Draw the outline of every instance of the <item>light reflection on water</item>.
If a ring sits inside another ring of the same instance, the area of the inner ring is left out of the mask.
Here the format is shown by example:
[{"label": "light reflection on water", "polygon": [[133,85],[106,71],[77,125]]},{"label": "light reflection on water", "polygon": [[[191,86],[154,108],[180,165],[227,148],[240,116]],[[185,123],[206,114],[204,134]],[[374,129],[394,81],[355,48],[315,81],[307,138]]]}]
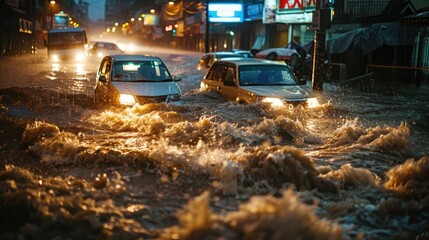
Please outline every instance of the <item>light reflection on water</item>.
[{"label": "light reflection on water", "polygon": [[60,69],[61,65],[58,63],[52,63],[52,68],[51,68],[53,72],[57,72],[61,70]]},{"label": "light reflection on water", "polygon": [[74,66],[76,66],[75,69],[76,73],[78,76],[86,74],[86,72],[84,68],[84,64],[79,64],[79,63]]}]

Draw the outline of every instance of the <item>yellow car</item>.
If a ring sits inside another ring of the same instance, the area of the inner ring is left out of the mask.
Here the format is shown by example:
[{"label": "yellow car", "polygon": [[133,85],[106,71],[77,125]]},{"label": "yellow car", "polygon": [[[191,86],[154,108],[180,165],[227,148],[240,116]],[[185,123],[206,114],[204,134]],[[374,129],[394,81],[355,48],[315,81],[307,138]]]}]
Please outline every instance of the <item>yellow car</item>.
[{"label": "yellow car", "polygon": [[304,80],[298,81],[287,64],[280,62],[257,59],[242,59],[219,60],[213,63],[209,70],[201,82],[201,90],[209,90],[218,92],[229,100],[241,103],[266,102],[270,103],[274,106],[282,105],[286,103],[303,104],[310,108],[318,106],[318,100],[302,87],[307,82]]}]

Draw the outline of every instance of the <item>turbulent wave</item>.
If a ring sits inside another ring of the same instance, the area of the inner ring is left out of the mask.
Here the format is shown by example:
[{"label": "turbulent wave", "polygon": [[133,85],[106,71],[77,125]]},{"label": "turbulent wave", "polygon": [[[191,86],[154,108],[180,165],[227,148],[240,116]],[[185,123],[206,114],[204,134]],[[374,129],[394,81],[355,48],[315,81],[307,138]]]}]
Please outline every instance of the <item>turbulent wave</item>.
[{"label": "turbulent wave", "polygon": [[426,199],[426,207],[429,207],[429,178],[428,180],[429,172],[429,156],[425,156],[418,160],[409,159],[404,163],[393,168],[389,170],[386,174],[387,178],[388,178],[385,184],[385,187],[393,191],[398,195],[408,197],[420,199]]},{"label": "turbulent wave", "polygon": [[224,216],[219,215],[212,213],[209,207],[210,193],[206,192],[192,200],[181,210],[177,214],[181,226],[167,229],[162,233],[160,239],[169,239],[173,238],[184,239],[209,239],[221,236],[227,239],[334,239],[343,239],[342,231],[340,227],[326,220],[322,220],[315,216],[311,207],[301,203],[298,197],[290,190],[282,191],[282,197],[278,198],[271,196],[252,197],[248,202],[240,205],[238,211],[230,212]]},{"label": "turbulent wave", "polygon": [[[45,101],[34,100],[28,90],[11,90],[12,101],[1,101],[6,113],[21,100],[33,103],[32,111],[46,114],[39,120],[29,119],[25,129],[15,128],[22,132],[20,143],[31,155],[30,163],[23,159],[24,164],[38,165],[37,169],[30,170],[6,163],[0,173],[0,198],[5,200],[1,210],[2,223],[11,218],[10,224],[0,228],[16,233],[13,237],[32,238],[51,238],[59,236],[90,236],[96,238],[127,239],[138,238],[180,238],[189,239],[212,238],[241,239],[263,238],[282,239],[286,236],[308,239],[385,239],[406,234],[406,240],[417,236],[427,224],[428,210],[427,156],[416,156],[411,139],[413,125],[406,122],[382,125],[359,116],[336,116],[350,113],[329,104],[313,110],[287,105],[278,109],[262,104],[243,105],[226,102],[213,93],[188,93],[183,105],[151,104],[129,108],[110,108],[103,110],[88,108],[68,119],[73,124],[58,120],[73,104],[73,98],[52,92],[42,97]],[[42,176],[43,167],[55,172],[52,176]],[[84,226],[81,231],[73,232],[73,225]],[[82,107],[87,106],[82,98],[77,104]],[[403,232],[397,233],[395,229],[403,226]],[[17,216],[12,215],[19,209],[24,209]],[[201,195],[201,189],[210,192]],[[9,126],[13,121],[5,121]]]}]

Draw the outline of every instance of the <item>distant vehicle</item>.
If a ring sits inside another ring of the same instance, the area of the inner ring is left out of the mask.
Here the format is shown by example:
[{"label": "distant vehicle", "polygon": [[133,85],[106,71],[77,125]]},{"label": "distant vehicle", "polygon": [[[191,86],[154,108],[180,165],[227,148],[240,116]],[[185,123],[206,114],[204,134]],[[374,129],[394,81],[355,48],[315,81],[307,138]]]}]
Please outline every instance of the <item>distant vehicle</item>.
[{"label": "distant vehicle", "polygon": [[48,56],[51,60],[55,61],[66,60],[72,60],[79,61],[84,60],[85,56],[85,46],[87,43],[86,33],[84,29],[80,28],[60,28],[56,29],[51,29],[48,33],[48,39],[47,46]]},{"label": "distant vehicle", "polygon": [[308,54],[306,49],[295,42],[291,42],[283,48],[271,48],[260,51],[255,54],[255,57],[258,58],[279,61],[283,61],[289,65],[293,71],[296,77],[300,79],[305,79],[309,80],[311,76],[311,55]]},{"label": "distant vehicle", "polygon": [[178,76],[172,77],[166,66],[160,58],[155,56],[133,55],[121,54],[123,55],[110,55],[103,58],[96,75],[95,98],[95,102],[97,106],[109,105],[120,106],[132,106],[136,104],[142,105],[148,103],[167,103],[180,101],[182,98],[181,90],[176,82],[182,79]]},{"label": "distant vehicle", "polygon": [[242,50],[238,49],[234,49],[232,50],[231,51],[231,52],[239,54],[244,58],[253,58],[254,56],[251,52],[250,50]]},{"label": "distant vehicle", "polygon": [[227,52],[211,52],[209,53],[205,53],[200,59],[197,67],[199,71],[200,70],[205,69],[211,68],[210,67],[215,61],[220,60],[226,58],[242,58],[242,55],[238,54],[239,53]]},{"label": "distant vehicle", "polygon": [[298,81],[295,77],[290,68],[284,62],[280,62],[257,59],[243,59],[233,60],[221,60],[214,63],[202,80],[200,90],[207,90],[216,91],[229,100],[243,103],[266,102],[272,104],[272,106],[280,106],[286,103],[295,104],[302,104],[310,108],[318,106],[318,100],[299,85],[305,85],[306,81]]},{"label": "distant vehicle", "polygon": [[103,58],[105,56],[110,55],[121,54],[125,53],[114,43],[110,42],[99,41],[95,41],[97,42],[90,42],[90,46],[88,51],[88,55],[90,56],[94,56],[99,58]]},{"label": "distant vehicle", "polygon": [[284,61],[291,66],[294,66],[298,61],[300,57],[300,55],[295,49],[287,48],[269,48],[256,53],[255,57],[258,58],[271,60],[280,61]]}]

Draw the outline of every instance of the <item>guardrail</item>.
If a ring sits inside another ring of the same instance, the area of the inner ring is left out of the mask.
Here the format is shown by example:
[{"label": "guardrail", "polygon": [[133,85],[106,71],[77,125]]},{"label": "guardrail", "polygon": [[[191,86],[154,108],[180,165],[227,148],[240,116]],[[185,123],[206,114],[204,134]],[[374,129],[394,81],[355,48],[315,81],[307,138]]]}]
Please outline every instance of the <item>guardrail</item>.
[{"label": "guardrail", "polygon": [[356,77],[346,80],[343,81],[339,83],[341,87],[343,87],[350,84],[351,85],[356,84],[360,91],[364,92],[373,93],[374,91],[374,84],[377,78],[383,80],[390,94],[394,94],[388,82],[382,75],[375,73],[372,72]]},{"label": "guardrail", "polygon": [[[417,71],[415,74],[415,78],[416,82],[415,83],[417,87],[419,87],[424,76],[422,74],[423,71],[428,71],[429,73],[429,68],[425,67],[417,67],[399,66],[379,65],[372,64],[368,64],[366,67],[366,71],[367,75],[369,73],[369,69],[373,68],[377,69],[393,69],[394,71],[399,70],[404,70]],[[398,74],[394,74],[392,75],[396,75]]]}]

